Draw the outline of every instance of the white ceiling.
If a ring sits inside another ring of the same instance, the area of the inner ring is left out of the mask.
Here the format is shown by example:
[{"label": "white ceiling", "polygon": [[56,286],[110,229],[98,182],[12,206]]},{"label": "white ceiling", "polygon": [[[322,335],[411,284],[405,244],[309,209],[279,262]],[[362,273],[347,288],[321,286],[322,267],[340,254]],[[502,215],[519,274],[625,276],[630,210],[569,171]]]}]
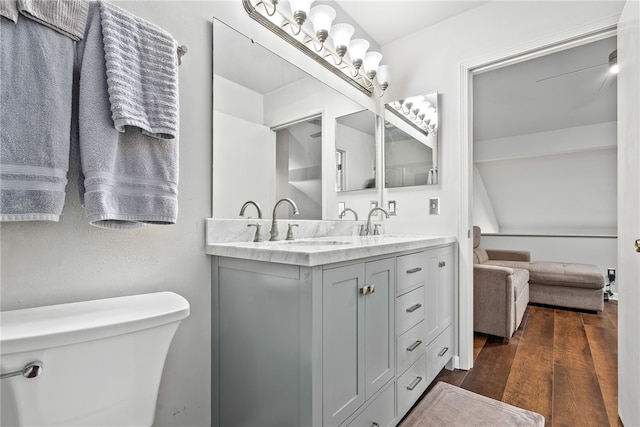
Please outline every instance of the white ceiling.
[{"label": "white ceiling", "polygon": [[608,72],[608,58],[610,53],[616,49],[616,38],[612,37],[473,76],[473,99],[474,141],[480,141],[615,121],[617,116],[616,99],[616,77]]},{"label": "white ceiling", "polygon": [[389,43],[408,35],[488,2],[486,1],[458,1],[414,0],[410,1],[402,0],[339,0],[338,2],[342,9],[353,18],[365,32],[381,46]]}]

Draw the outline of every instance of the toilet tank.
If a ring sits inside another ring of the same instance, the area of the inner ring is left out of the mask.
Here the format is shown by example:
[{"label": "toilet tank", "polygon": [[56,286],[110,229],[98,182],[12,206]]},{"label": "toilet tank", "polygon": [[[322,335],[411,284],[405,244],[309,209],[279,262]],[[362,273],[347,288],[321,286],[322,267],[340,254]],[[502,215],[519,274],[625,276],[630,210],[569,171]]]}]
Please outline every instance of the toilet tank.
[{"label": "toilet tank", "polygon": [[159,385],[167,352],[180,321],[189,315],[189,303],[181,296],[171,292],[153,293],[0,312],[0,374],[20,371],[30,362],[42,362],[41,374],[30,379],[20,375],[0,379],[0,426],[152,426]]}]

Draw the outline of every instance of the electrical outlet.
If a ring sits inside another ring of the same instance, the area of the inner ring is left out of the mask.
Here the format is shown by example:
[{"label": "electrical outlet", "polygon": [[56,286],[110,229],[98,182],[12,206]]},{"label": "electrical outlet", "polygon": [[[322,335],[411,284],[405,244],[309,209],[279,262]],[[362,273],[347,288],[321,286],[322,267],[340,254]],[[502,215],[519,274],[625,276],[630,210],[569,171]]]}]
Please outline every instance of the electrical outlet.
[{"label": "electrical outlet", "polygon": [[611,282],[615,281],[616,273],[615,268],[608,268],[607,271],[607,275],[609,279],[610,283]]},{"label": "electrical outlet", "polygon": [[439,198],[430,198],[429,201],[429,214],[432,215],[439,215]]}]

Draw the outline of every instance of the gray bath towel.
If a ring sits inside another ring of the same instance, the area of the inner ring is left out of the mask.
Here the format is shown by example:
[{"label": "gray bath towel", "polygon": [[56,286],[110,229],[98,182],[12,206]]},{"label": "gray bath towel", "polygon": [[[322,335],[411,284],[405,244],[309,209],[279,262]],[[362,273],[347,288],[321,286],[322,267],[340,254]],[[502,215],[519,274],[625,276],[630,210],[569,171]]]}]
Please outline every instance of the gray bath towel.
[{"label": "gray bath towel", "polygon": [[172,36],[162,29],[118,7],[106,2],[101,2],[101,18],[106,64],[107,80],[112,116],[115,128],[123,133],[127,126],[139,127],[145,134],[163,139],[172,139],[178,136],[178,91],[177,68],[177,43]]},{"label": "gray bath towel", "polygon": [[87,15],[88,4],[87,0],[18,0],[18,6],[20,13],[39,23],[49,27],[78,42],[82,37],[85,27]]},{"label": "gray bath towel", "polygon": [[16,23],[18,18],[18,13],[17,0],[0,0],[0,15],[6,18],[11,20],[12,22]]},{"label": "gray bath towel", "polygon": [[128,126],[123,134],[115,129],[111,116],[99,6],[91,2],[85,36],[78,44],[78,54],[80,78],[79,97],[79,145],[82,172],[85,178],[84,208],[92,225],[108,228],[136,228],[146,223],[163,224],[174,224],[177,218],[178,139],[157,139],[144,134],[137,128]]},{"label": "gray bath towel", "polygon": [[43,220],[58,221],[64,205],[69,156],[73,71],[75,44],[72,40],[34,21],[20,17],[15,24],[5,18],[0,20],[0,221],[24,221]]}]

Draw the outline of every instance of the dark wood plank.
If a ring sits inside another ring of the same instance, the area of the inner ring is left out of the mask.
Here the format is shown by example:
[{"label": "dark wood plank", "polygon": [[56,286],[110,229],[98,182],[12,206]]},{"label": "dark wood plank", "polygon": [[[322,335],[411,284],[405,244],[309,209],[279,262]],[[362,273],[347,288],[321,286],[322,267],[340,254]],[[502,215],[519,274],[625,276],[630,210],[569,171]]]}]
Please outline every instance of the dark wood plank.
[{"label": "dark wood plank", "polygon": [[587,427],[591,426],[596,427],[609,425],[609,421],[596,374],[592,371],[568,367],[557,364],[554,366],[553,407],[553,427],[572,427],[576,426]]},{"label": "dark wood plank", "polygon": [[610,426],[617,426],[619,421],[618,412],[618,382],[617,359],[618,355],[617,348],[617,331],[613,328],[604,328],[585,325],[585,331],[588,338],[594,365],[609,420]]},{"label": "dark wood plank", "polygon": [[554,364],[561,365],[569,368],[588,370],[595,373],[589,345],[583,325],[581,313],[577,312],[560,310],[554,310],[554,333],[555,337],[554,342]]},{"label": "dark wood plank", "polygon": [[502,398],[503,402],[544,415],[547,426],[552,425],[553,413],[553,353],[549,346],[542,346],[535,344],[528,344],[523,339],[518,347]]},{"label": "dark wood plank", "polygon": [[483,334],[476,334],[478,333],[474,334],[474,353],[473,360],[475,361],[485,344],[487,340],[487,336]]},{"label": "dark wood plank", "polygon": [[535,345],[549,348],[549,351],[552,351],[554,338],[554,310],[535,306],[531,306],[529,309],[529,316],[527,321],[527,325],[522,336],[522,343],[525,343],[529,345]]},{"label": "dark wood plank", "polygon": [[467,375],[470,371],[455,369],[452,372],[447,369],[443,369],[429,386],[428,390],[433,387],[436,383],[440,381],[448,383],[457,386],[461,386],[462,383]]},{"label": "dark wood plank", "polygon": [[509,375],[519,340],[512,338],[509,343],[504,343],[496,337],[488,339],[474,363],[474,369],[470,370],[468,374],[461,385],[464,388],[471,391],[497,400],[501,400]]}]

